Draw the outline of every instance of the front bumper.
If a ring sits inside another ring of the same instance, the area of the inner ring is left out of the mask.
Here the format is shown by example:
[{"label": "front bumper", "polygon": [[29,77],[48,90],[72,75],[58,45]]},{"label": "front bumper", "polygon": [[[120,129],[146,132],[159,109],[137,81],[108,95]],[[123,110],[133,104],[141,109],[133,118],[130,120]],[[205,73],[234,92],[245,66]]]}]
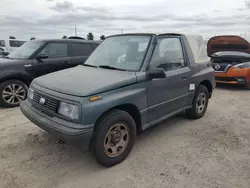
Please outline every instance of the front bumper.
[{"label": "front bumper", "polygon": [[68,143],[74,144],[78,147],[83,150],[87,150],[89,147],[91,140],[93,132],[94,125],[82,125],[82,128],[79,128],[79,125],[77,125],[77,128],[69,125],[73,125],[71,122],[47,115],[44,113],[38,110],[27,100],[26,100],[22,102],[21,103],[20,107],[23,114],[32,122],[42,129],[54,135]]},{"label": "front bumper", "polygon": [[239,84],[244,85],[250,83],[250,69],[238,69],[234,67],[232,67],[226,72],[214,72],[216,73],[216,77],[215,78],[217,83],[235,84]]}]

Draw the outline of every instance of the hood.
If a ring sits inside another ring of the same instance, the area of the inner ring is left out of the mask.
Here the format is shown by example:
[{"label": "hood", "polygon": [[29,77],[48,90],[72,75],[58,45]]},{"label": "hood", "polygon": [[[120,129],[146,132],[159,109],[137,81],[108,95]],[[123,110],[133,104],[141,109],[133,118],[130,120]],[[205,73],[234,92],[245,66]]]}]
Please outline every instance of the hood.
[{"label": "hood", "polygon": [[217,52],[226,51],[235,51],[249,53],[250,55],[250,45],[248,41],[241,37],[232,35],[225,35],[223,36],[218,36],[210,38],[207,44],[207,52],[208,56],[210,56],[215,53]]},{"label": "hood", "polygon": [[100,68],[94,68],[80,65],[73,68],[67,69],[49,74],[41,77],[36,78],[33,83],[46,88],[52,90],[62,93],[77,96],[88,96],[107,91],[135,83],[137,82],[137,78],[134,72],[121,71],[104,69]]}]

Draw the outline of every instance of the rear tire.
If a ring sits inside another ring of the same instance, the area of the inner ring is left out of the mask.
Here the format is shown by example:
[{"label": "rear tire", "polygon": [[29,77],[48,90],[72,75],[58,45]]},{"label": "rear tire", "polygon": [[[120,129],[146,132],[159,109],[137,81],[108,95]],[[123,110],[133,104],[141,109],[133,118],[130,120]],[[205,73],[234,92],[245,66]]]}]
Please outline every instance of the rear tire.
[{"label": "rear tire", "polygon": [[98,163],[106,167],[110,167],[115,165],[123,161],[128,156],[132,149],[136,138],[136,125],[134,120],[127,112],[120,110],[113,110],[106,115],[97,123],[92,145],[93,153]]},{"label": "rear tire", "polygon": [[245,85],[245,88],[248,90],[250,90],[250,83],[249,83]]},{"label": "rear tire", "polygon": [[186,109],[186,114],[188,118],[193,119],[198,119],[204,116],[205,113],[207,109],[209,98],[209,92],[206,86],[200,84],[196,91],[194,98],[193,97],[192,108],[187,110]]},{"label": "rear tire", "polygon": [[0,84],[0,105],[1,107],[10,108],[14,107],[19,106],[20,102],[21,101],[26,99],[27,97],[28,88],[26,84],[19,80],[8,80]]}]

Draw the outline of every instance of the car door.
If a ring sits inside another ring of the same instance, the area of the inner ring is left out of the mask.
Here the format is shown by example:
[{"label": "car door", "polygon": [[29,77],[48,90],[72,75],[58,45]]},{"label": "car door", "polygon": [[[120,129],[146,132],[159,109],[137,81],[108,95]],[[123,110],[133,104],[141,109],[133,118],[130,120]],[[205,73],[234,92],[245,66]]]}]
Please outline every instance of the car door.
[{"label": "car door", "polygon": [[187,105],[188,99],[189,88],[190,70],[187,60],[185,59],[182,42],[180,37],[176,36],[177,37],[163,37],[159,38],[150,62],[149,69],[160,68],[164,70],[166,77],[147,81],[147,107],[147,122],[149,123],[160,119],[168,116],[174,113],[183,108]]},{"label": "car door", "polygon": [[38,60],[37,69],[37,73],[39,76],[64,69],[72,67],[71,66],[71,59],[68,54],[68,43],[66,42],[48,42],[38,55],[48,56],[45,58]]},{"label": "car door", "polygon": [[93,51],[93,50],[88,43],[84,42],[74,43],[76,42],[69,44],[69,54],[72,59],[71,60],[72,66],[76,66],[77,65],[82,64],[87,60],[89,56]]}]

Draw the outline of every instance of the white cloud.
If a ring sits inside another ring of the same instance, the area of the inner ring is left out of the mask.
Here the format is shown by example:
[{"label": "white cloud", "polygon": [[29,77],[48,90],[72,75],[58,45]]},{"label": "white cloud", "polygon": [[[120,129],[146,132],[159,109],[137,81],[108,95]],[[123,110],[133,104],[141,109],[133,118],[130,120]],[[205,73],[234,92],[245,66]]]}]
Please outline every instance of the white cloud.
[{"label": "white cloud", "polygon": [[76,23],[78,30],[78,34],[85,37],[88,32],[93,32],[98,39],[101,34],[107,35],[119,33],[122,29],[126,32],[154,32],[158,33],[163,32],[190,32],[210,36],[220,34],[249,34],[250,28],[249,24],[250,14],[250,1],[240,0],[165,0],[127,0],[122,2],[115,0],[107,0],[103,1],[99,0],[84,1],[76,0],[42,0],[30,1],[8,0],[2,0],[0,8],[0,23],[1,27],[0,32],[0,37],[6,37],[13,35],[19,38],[23,38],[28,39],[33,36],[39,38],[52,38],[61,37],[64,35],[74,35],[74,26]]}]

